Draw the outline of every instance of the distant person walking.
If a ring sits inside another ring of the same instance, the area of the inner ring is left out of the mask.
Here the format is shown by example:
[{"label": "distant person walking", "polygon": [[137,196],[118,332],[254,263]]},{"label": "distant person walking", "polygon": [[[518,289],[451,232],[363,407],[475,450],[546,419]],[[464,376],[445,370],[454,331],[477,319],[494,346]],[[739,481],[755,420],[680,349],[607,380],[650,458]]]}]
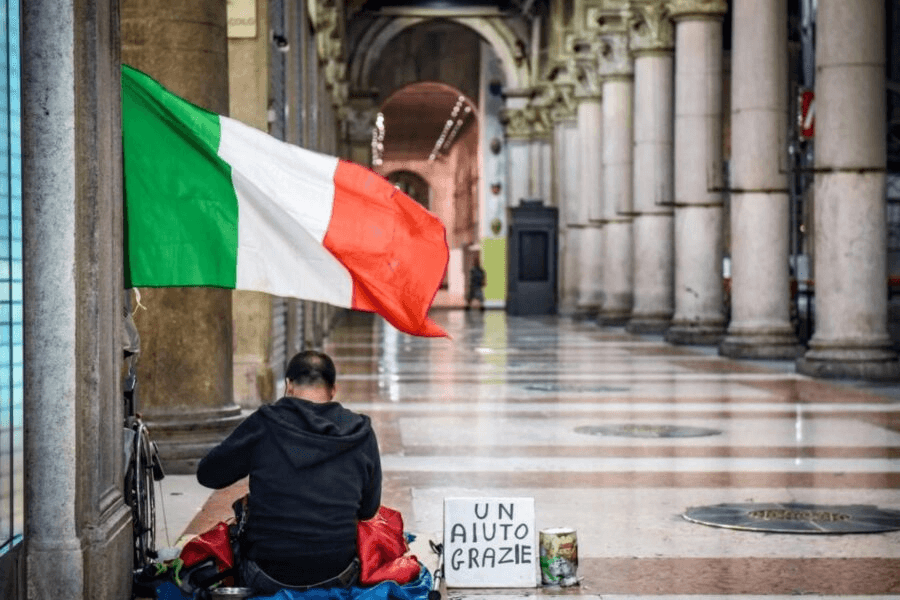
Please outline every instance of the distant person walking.
[{"label": "distant person walking", "polygon": [[470,310],[473,300],[479,300],[480,311],[485,309],[484,302],[485,302],[483,289],[486,282],[486,274],[480,265],[479,259],[476,257],[473,265],[469,271],[469,287],[466,299],[466,310]]}]

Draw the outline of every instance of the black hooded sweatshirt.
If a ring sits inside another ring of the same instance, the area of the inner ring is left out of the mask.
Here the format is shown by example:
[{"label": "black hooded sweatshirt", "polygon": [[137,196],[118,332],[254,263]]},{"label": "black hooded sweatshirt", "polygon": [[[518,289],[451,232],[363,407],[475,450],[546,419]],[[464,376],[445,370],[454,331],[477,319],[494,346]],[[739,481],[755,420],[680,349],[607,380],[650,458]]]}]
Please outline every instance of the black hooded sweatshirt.
[{"label": "black hooded sweatshirt", "polygon": [[368,416],[349,411],[336,402],[318,403],[285,396],[272,405],[263,406],[253,413],[199,463],[196,479],[205,487],[221,489],[249,475],[250,500],[246,534],[247,556],[259,562],[276,561],[313,565],[324,557],[346,556],[345,567],[356,554],[357,520],[371,519],[380,507],[382,476],[377,441]]}]

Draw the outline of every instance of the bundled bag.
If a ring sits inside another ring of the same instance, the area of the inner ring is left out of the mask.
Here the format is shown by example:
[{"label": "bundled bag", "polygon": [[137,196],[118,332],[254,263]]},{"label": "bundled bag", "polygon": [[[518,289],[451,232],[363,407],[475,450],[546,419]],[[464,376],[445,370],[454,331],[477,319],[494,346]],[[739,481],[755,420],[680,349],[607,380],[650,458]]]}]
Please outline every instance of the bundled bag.
[{"label": "bundled bag", "polygon": [[133,584],[133,597],[153,597],[164,600],[201,599],[209,598],[210,590],[215,587],[233,585],[236,580],[240,546],[239,541],[246,518],[245,501],[239,500],[233,505],[236,517],[236,523],[220,522],[209,530],[193,538],[185,544],[176,560],[165,563],[153,563],[135,573]]},{"label": "bundled bag", "polygon": [[219,571],[223,572],[235,566],[235,560],[232,542],[232,533],[228,524],[220,521],[215,527],[193,538],[185,544],[180,553],[179,557],[187,568],[208,559],[212,559]]},{"label": "bundled bag", "polygon": [[358,522],[357,535],[358,552],[361,563],[359,585],[373,585],[387,581],[392,581],[402,585],[419,578],[421,566],[415,555],[408,555],[409,547],[403,529],[403,517],[398,511],[382,506],[376,516],[369,520]]},{"label": "bundled bag", "polygon": [[[382,506],[371,520],[358,522],[357,540],[360,563],[360,573],[357,585],[350,589],[310,590],[301,594],[304,599],[354,600],[361,594],[372,600],[404,599],[419,598],[419,588],[427,590],[431,583],[431,576],[414,555],[409,554],[409,546],[404,532],[402,515],[396,510]],[[247,514],[247,497],[233,503],[237,523],[221,522],[209,530],[193,538],[184,545],[177,560],[169,565],[156,564],[139,578],[143,588],[155,587],[155,597],[167,600],[180,600],[184,598],[208,598],[210,589],[218,585],[231,585],[240,559],[240,543]],[[290,590],[282,590],[281,595],[289,594]]]}]

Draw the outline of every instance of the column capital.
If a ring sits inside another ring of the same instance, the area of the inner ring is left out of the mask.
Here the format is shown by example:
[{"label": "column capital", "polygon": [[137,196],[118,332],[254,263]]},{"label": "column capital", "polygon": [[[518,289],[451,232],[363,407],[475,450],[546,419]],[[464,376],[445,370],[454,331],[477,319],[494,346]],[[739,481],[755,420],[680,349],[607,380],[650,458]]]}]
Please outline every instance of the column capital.
[{"label": "column capital", "polygon": [[545,82],[534,88],[532,96],[528,105],[525,109],[525,116],[528,122],[530,130],[530,139],[543,139],[549,136],[552,132],[553,123],[550,114],[550,109],[554,100],[555,92],[554,86],[547,82]]},{"label": "column capital", "polygon": [[552,87],[553,93],[550,104],[550,116],[554,124],[563,121],[575,119],[577,114],[577,99],[579,84],[579,69],[573,57],[564,61],[560,61],[548,70],[548,85]]},{"label": "column capital", "polygon": [[347,124],[349,138],[351,142],[368,143],[372,138],[372,131],[376,126],[376,122],[378,111],[378,107],[374,106],[370,100],[362,102],[351,100],[347,106],[345,120]]},{"label": "column capital", "polygon": [[628,33],[631,28],[634,16],[630,0],[603,0],[599,2],[589,2],[585,10],[585,34],[596,57],[598,74],[602,78],[629,77],[633,75],[633,63],[629,48],[629,37]]},{"label": "column capital", "polygon": [[596,56],[592,53],[585,52],[578,55],[573,61],[573,73],[575,84],[575,96],[579,101],[592,99],[597,100],[602,99],[602,91],[600,78],[598,73]]},{"label": "column capital", "polygon": [[633,59],[629,47],[629,35],[625,32],[616,32],[602,35],[599,40],[598,69],[598,74],[601,79],[626,78],[633,76]]},{"label": "column capital", "polygon": [[531,126],[527,112],[527,108],[505,108],[501,110],[500,120],[503,125],[507,138],[511,140],[527,140],[531,138]]},{"label": "column capital", "polygon": [[634,19],[630,32],[630,49],[634,55],[652,53],[671,52],[674,48],[674,25],[670,13],[668,0],[636,0],[632,6]]},{"label": "column capital", "polygon": [[556,101],[557,90],[555,85],[549,81],[545,81],[535,88],[529,107],[528,118],[531,124],[532,139],[542,139],[550,136],[553,132],[553,119],[551,115],[553,105]]},{"label": "column capital", "polygon": [[574,120],[577,115],[577,102],[575,96],[575,87],[574,83],[563,83],[555,86],[555,95],[553,103],[550,107],[550,114],[551,120],[555,123],[568,120]]},{"label": "column capital", "polygon": [[669,12],[674,20],[697,18],[721,19],[727,11],[727,0],[670,0],[668,6]]},{"label": "column capital", "polygon": [[525,110],[530,125],[531,131],[530,139],[535,140],[547,139],[552,135],[553,125],[551,114],[551,108],[548,104],[547,106],[532,106]]}]

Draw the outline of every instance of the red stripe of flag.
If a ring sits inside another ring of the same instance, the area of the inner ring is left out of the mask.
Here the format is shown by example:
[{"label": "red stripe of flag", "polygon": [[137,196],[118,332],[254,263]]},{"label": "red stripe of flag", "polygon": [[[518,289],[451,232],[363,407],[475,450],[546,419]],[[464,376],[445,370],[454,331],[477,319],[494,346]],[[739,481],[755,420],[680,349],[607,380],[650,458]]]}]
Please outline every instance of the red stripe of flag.
[{"label": "red stripe of flag", "polygon": [[334,175],[335,193],[332,215],[323,244],[349,271],[353,280],[352,309],[378,313],[399,330],[418,336],[437,337],[447,336],[446,332],[428,317],[428,312],[443,279],[449,258],[445,228],[439,219],[379,175],[359,165],[340,160]]}]

